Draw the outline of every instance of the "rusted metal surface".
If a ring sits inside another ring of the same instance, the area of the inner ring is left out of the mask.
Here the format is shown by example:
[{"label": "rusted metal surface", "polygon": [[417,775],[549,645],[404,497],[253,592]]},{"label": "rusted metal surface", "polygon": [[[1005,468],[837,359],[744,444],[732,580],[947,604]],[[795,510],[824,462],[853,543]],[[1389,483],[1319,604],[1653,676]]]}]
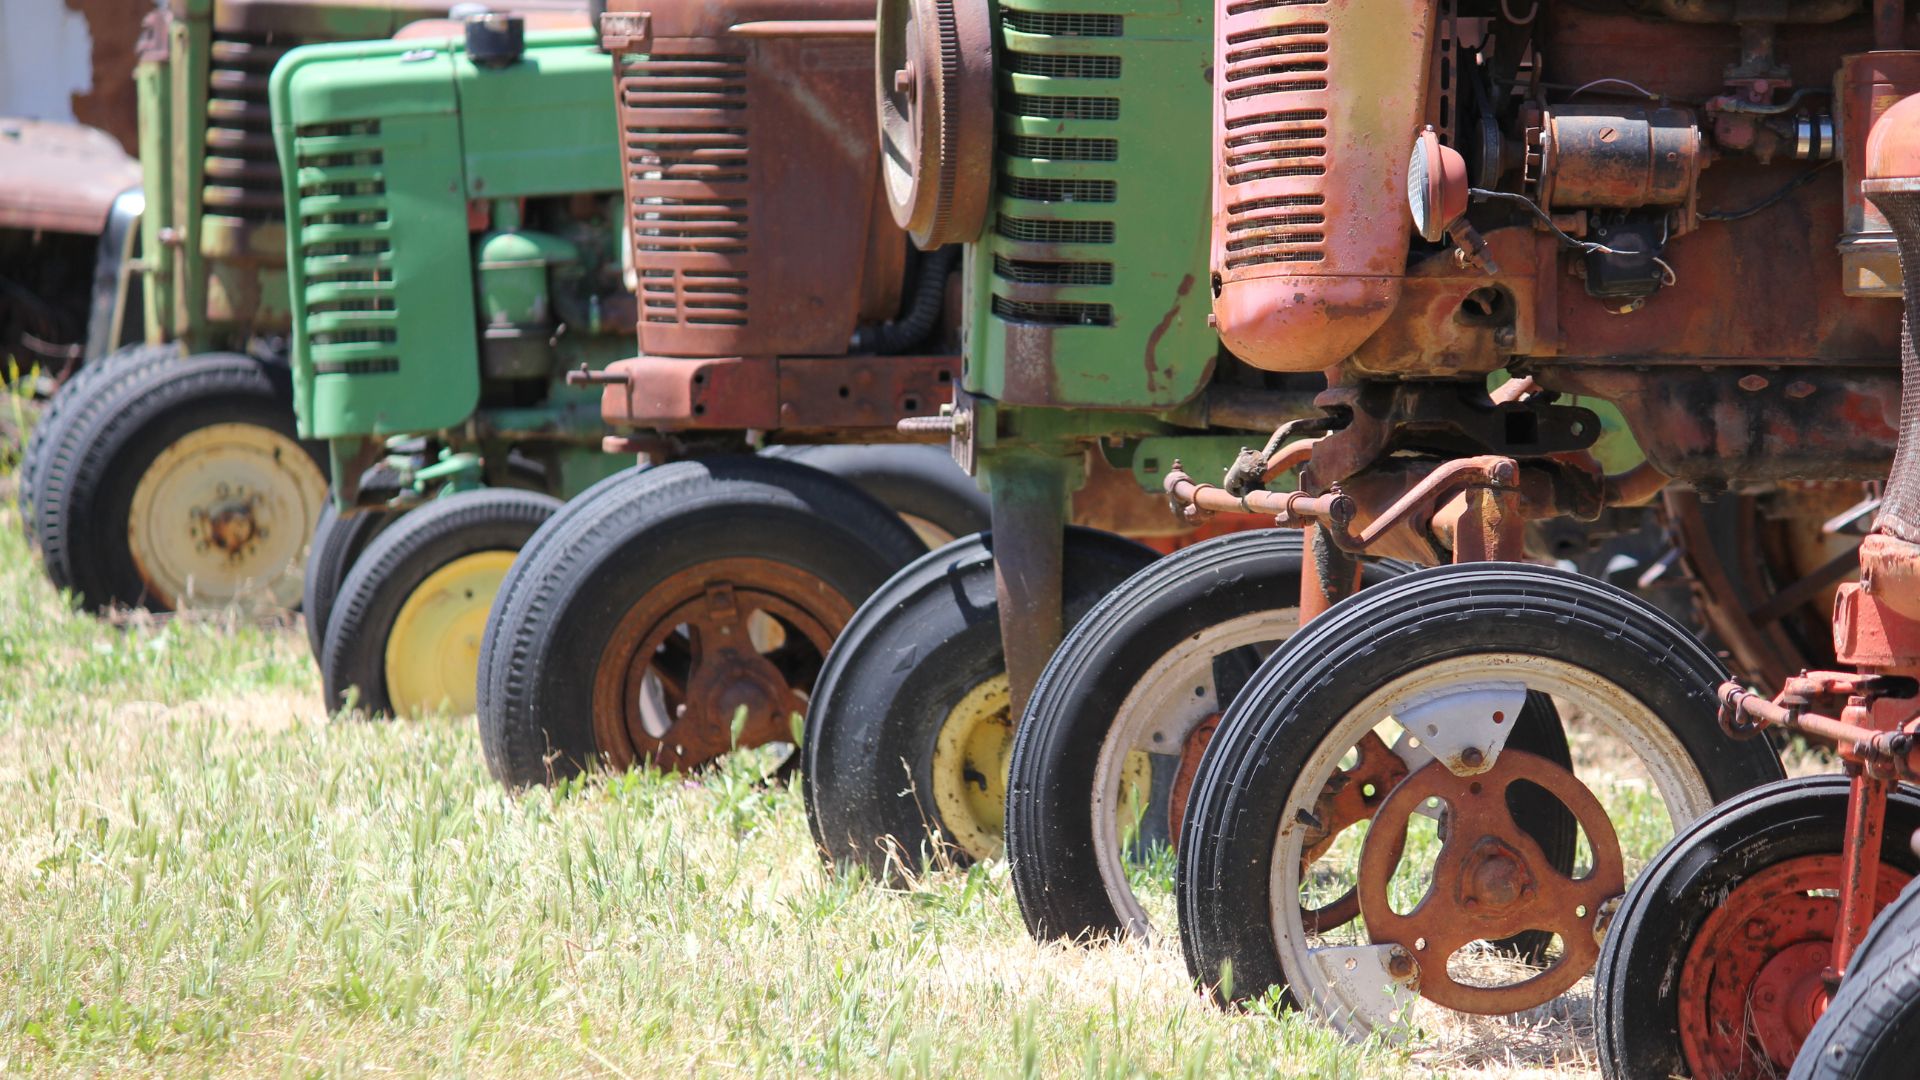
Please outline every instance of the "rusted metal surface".
[{"label": "rusted metal surface", "polygon": [[1920,51],[1875,52],[1846,57],[1838,76],[1835,109],[1843,153],[1844,224],[1840,244],[1843,269],[1842,287],[1849,295],[1895,297],[1901,294],[1901,274],[1894,237],[1885,216],[1864,197],[1858,183],[1865,176],[1867,137],[1873,126],[1900,98],[1920,90]]},{"label": "rusted metal surface", "polygon": [[1168,801],[1169,834],[1177,851],[1180,843],[1187,802],[1201,761],[1218,728],[1222,714],[1214,713],[1204,718],[1189,731],[1183,741],[1177,769],[1169,790]]},{"label": "rusted metal surface", "polygon": [[137,152],[137,109],[132,74],[136,56],[134,48],[143,15],[152,7],[150,0],[65,0],[64,7],[78,12],[85,19],[90,40],[90,87],[70,93],[70,102],[74,121],[109,133],[129,155]]},{"label": "rusted metal surface", "polygon": [[671,431],[777,429],[793,434],[831,432],[843,437],[892,441],[901,418],[924,416],[949,400],[961,366],[957,356],[912,356],[774,357],[725,357],[701,359],[643,356],[615,362],[589,380],[604,385],[600,412],[605,423],[619,429],[641,428]]},{"label": "rusted metal surface", "polygon": [[1065,458],[1016,453],[995,455],[985,463],[991,507],[992,545],[999,627],[1008,681],[1011,716],[1023,716],[1028,698],[1064,633],[1063,589],[1065,528],[1068,522],[1064,495],[1075,463]]},{"label": "rusted metal surface", "polygon": [[832,642],[851,617],[854,604],[823,581],[783,563],[751,557],[731,557],[698,564],[668,578],[641,598],[620,620],[593,670],[595,744],[616,771],[649,761],[663,769],[697,768],[732,750],[792,739],[794,715],[806,713],[806,696]]},{"label": "rusted metal surface", "polygon": [[139,164],[107,133],[79,125],[0,116],[0,228],[96,236],[103,230],[115,198],[140,182]]},{"label": "rusted metal surface", "polygon": [[[1421,768],[1394,787],[1375,815],[1362,849],[1357,889],[1360,910],[1372,943],[1401,945],[1418,962],[1420,995],[1448,1008],[1483,1015],[1505,1015],[1553,1000],[1589,971],[1599,955],[1597,928],[1603,904],[1625,892],[1624,866],[1619,844],[1604,808],[1572,772],[1536,755],[1508,747],[1482,772],[1460,777],[1439,760]],[[1512,818],[1507,791],[1517,781],[1544,788],[1573,813],[1593,852],[1592,870],[1577,880],[1554,867],[1536,840]],[[1558,933],[1562,951],[1542,970],[1510,985],[1480,986],[1457,981],[1448,968],[1448,957],[1475,941],[1502,941],[1530,929]],[[1429,798],[1446,805],[1444,838],[1427,895],[1412,911],[1400,915],[1389,902],[1389,885],[1404,851],[1409,820]]]},{"label": "rusted metal surface", "polygon": [[[1384,806],[1389,794],[1410,772],[1405,762],[1391,750],[1377,733],[1369,732],[1352,749],[1357,756],[1353,766],[1338,771],[1325,786],[1312,811],[1316,824],[1309,827],[1303,838],[1301,862],[1303,880],[1308,869],[1326,855],[1338,838],[1351,827],[1370,820]],[[1357,887],[1316,908],[1302,908],[1303,925],[1309,933],[1326,933],[1359,917],[1362,911]]]},{"label": "rusted metal surface", "polygon": [[1538,132],[1540,158],[1539,203],[1548,208],[1683,206],[1691,202],[1707,159],[1704,141],[1692,110],[1672,107],[1557,105],[1544,112]]},{"label": "rusted metal surface", "polygon": [[[1692,1075],[1739,1080],[1784,1074],[1812,1022],[1825,1007],[1828,989],[1820,974],[1829,965],[1841,902],[1833,895],[1843,880],[1843,859],[1834,853],[1789,858],[1752,874],[1731,890],[1700,927],[1680,967],[1678,991],[1680,1042]],[[1883,867],[1875,892],[1876,909],[1895,898],[1909,876],[1891,867]]]},{"label": "rusted metal surface", "polygon": [[1364,0],[1337,6],[1264,4],[1222,5],[1215,27],[1215,179],[1212,232],[1215,308],[1221,339],[1235,354],[1258,368],[1314,372],[1341,362],[1387,318],[1398,299],[1411,229],[1406,214],[1382,210],[1405,206],[1406,147],[1427,101],[1428,45],[1436,19],[1433,0],[1405,3]]},{"label": "rusted metal surface", "polygon": [[882,0],[877,17],[878,53],[876,80],[883,184],[894,221],[923,249],[975,240],[984,224],[992,173],[994,105],[992,6],[961,0]]},{"label": "rusted metal surface", "polygon": [[[871,267],[863,257],[877,244],[860,225],[884,215],[873,114],[872,5],[845,0],[629,3],[611,4],[602,39],[614,47],[634,265],[640,282],[640,351],[652,357],[836,356],[844,353],[859,323],[894,316],[901,286],[897,254]],[[889,225],[895,249],[904,249],[905,237]]]}]

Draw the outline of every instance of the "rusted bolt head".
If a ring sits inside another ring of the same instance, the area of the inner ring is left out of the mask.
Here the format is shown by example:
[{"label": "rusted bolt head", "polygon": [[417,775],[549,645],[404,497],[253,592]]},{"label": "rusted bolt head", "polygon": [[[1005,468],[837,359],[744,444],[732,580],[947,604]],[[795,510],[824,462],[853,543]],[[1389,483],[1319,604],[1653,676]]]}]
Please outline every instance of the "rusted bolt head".
[{"label": "rusted bolt head", "polygon": [[1796,380],[1788,384],[1784,391],[1786,398],[1797,400],[1810,396],[1816,392],[1816,386],[1804,380]]},{"label": "rusted bolt head", "polygon": [[1415,958],[1404,947],[1396,945],[1390,951],[1386,964],[1389,975],[1396,980],[1405,980],[1410,978],[1419,970]]},{"label": "rusted bolt head", "polygon": [[895,72],[893,78],[894,92],[913,98],[915,89],[915,71],[912,63],[909,62]]},{"label": "rusted bolt head", "polygon": [[1484,764],[1485,759],[1483,751],[1476,747],[1469,747],[1461,752],[1461,762],[1469,768],[1477,768]]},{"label": "rusted bolt head", "polygon": [[1506,485],[1513,484],[1517,479],[1517,464],[1510,460],[1503,460],[1495,463],[1489,471],[1489,476],[1495,484]]},{"label": "rusted bolt head", "polygon": [[1751,392],[1757,392],[1767,388],[1769,381],[1766,377],[1756,373],[1747,375],[1738,380],[1738,384],[1741,389]]}]

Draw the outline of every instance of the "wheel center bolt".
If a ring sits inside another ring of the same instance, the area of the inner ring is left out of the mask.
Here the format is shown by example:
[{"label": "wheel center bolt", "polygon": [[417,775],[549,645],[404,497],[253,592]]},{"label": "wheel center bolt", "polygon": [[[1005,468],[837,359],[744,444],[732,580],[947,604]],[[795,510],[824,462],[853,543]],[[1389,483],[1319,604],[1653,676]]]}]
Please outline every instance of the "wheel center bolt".
[{"label": "wheel center bolt", "polygon": [[895,92],[911,99],[915,96],[915,71],[913,65],[910,61],[894,72],[893,85]]},{"label": "wheel center bolt", "polygon": [[1484,912],[1504,910],[1531,898],[1537,892],[1534,878],[1520,854],[1504,842],[1493,837],[1482,837],[1467,857],[1462,880],[1461,906],[1467,910]]}]

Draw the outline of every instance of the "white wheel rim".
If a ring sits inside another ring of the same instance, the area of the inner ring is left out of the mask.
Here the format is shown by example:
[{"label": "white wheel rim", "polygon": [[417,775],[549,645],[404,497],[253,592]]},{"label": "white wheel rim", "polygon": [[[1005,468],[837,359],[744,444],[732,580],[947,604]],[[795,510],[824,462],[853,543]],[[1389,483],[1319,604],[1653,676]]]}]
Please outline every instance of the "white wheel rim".
[{"label": "white wheel rim", "polygon": [[250,614],[297,607],[302,591],[305,555],[326,497],[326,480],[310,456],[293,440],[272,429],[248,423],[220,423],[193,430],[170,444],[155,457],[136,485],[127,525],[127,540],[134,564],[155,603],[174,610],[237,608]]},{"label": "white wheel rim", "polygon": [[1105,893],[1130,934],[1150,936],[1151,920],[1131,886],[1120,828],[1125,808],[1129,755],[1140,752],[1179,760],[1188,734],[1209,715],[1225,710],[1214,684],[1213,662],[1219,655],[1244,647],[1283,642],[1299,629],[1298,609],[1290,607],[1245,615],[1207,628],[1180,641],[1155,661],[1127,693],[1102,743],[1096,765],[1091,807],[1094,854]]},{"label": "white wheel rim", "polygon": [[1283,974],[1296,997],[1347,1036],[1358,1039],[1377,1031],[1380,1010],[1354,1008],[1328,977],[1329,966],[1317,958],[1341,945],[1313,946],[1302,921],[1300,860],[1307,828],[1295,819],[1301,809],[1309,810],[1346,753],[1367,731],[1385,722],[1401,704],[1478,684],[1520,682],[1581,710],[1607,735],[1625,744],[1646,771],[1665,805],[1671,827],[1676,830],[1709,809],[1713,802],[1704,780],[1669,727],[1632,693],[1589,670],[1561,660],[1523,654],[1491,653],[1450,658],[1407,673],[1375,691],[1346,714],[1309,757],[1288,797],[1274,843],[1269,885],[1269,925]]}]

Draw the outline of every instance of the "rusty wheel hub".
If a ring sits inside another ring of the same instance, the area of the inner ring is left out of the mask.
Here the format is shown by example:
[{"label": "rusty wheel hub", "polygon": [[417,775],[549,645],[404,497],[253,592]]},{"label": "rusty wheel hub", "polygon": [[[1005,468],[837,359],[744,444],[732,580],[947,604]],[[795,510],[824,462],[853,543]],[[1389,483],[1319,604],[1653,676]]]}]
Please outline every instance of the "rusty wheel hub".
[{"label": "rusty wheel hub", "polygon": [[[1838,853],[1796,857],[1767,867],[1736,886],[1702,924],[1682,964],[1678,997],[1681,1046],[1693,1076],[1740,1080],[1785,1074],[1830,997],[1824,977],[1839,916],[1843,861]],[[1890,904],[1910,877],[1883,864],[1878,881],[1878,905]]]},{"label": "rusty wheel hub", "polygon": [[596,739],[610,766],[619,770],[647,760],[663,768],[692,769],[730,751],[790,739],[794,715],[804,715],[808,696],[828,648],[851,616],[854,606],[825,582],[801,570],[767,559],[735,558],[699,565],[667,578],[629,610],[617,626],[596,667],[593,701]]},{"label": "rusty wheel hub", "polygon": [[974,239],[984,225],[992,159],[993,75],[990,6],[955,0],[882,0],[877,11],[877,98],[883,183],[895,220],[923,250]]},{"label": "rusty wheel hub", "polygon": [[[1420,995],[1445,1007],[1473,1014],[1504,1015],[1545,1003],[1569,989],[1598,960],[1599,942],[1595,931],[1604,903],[1624,893],[1624,866],[1618,840],[1603,807],[1572,772],[1537,755],[1509,748],[1486,771],[1462,777],[1438,761],[1419,769],[1393,789],[1380,807],[1362,849],[1356,899],[1373,943],[1399,946],[1417,962]],[[1548,791],[1574,814],[1593,851],[1594,867],[1582,877],[1570,877],[1555,869],[1538,843],[1512,818],[1507,797],[1509,787],[1522,780]],[[1449,958],[1476,941],[1500,941],[1531,930],[1558,933],[1562,950],[1542,970],[1515,983],[1487,987],[1458,981],[1449,970]],[[1389,900],[1389,886],[1405,850],[1410,818],[1436,803],[1443,808],[1444,837],[1426,894],[1406,915],[1395,911]]]}]

